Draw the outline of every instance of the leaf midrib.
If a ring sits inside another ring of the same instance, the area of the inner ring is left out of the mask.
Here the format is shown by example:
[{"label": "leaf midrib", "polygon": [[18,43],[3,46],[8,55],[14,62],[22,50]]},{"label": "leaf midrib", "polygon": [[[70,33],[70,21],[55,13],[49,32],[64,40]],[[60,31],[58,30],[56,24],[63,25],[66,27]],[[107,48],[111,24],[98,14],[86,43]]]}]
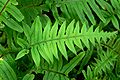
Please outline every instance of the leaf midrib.
[{"label": "leaf midrib", "polygon": [[[75,36],[75,34],[72,36],[65,35],[62,37],[55,36],[57,37],[53,39],[43,40],[39,42],[35,43],[34,43],[30,45],[31,47],[37,45],[38,44],[50,42],[58,40],[66,39],[75,38],[86,36],[89,36],[88,38],[88,40],[90,36],[93,36],[94,36],[94,38],[100,34],[101,33],[96,33],[94,32],[90,34],[86,33],[85,34],[79,33],[80,34]],[[101,37],[100,35],[99,37]],[[50,37],[49,36],[49,38],[50,38]],[[81,39],[82,39],[82,38],[81,37]]]}]

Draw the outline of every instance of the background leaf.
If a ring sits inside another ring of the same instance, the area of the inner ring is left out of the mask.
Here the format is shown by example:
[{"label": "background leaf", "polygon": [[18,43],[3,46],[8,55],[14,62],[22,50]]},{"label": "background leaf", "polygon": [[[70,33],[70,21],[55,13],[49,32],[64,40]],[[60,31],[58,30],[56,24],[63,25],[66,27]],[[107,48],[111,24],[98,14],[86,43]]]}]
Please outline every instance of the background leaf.
[{"label": "background leaf", "polygon": [[0,59],[0,77],[1,75],[3,79],[6,80],[16,80],[17,78],[15,73],[8,63],[1,58]]}]

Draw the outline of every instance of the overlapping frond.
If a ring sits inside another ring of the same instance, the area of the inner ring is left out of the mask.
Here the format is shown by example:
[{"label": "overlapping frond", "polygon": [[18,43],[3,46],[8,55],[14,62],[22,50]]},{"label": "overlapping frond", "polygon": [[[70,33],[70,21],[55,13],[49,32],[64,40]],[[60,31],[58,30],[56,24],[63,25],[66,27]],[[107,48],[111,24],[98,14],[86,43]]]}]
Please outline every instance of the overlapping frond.
[{"label": "overlapping frond", "polygon": [[54,64],[52,65],[51,65],[45,69],[44,68],[44,66],[42,65],[40,66],[43,66],[43,68],[40,68],[44,70],[45,70],[45,74],[43,80],[49,80],[47,79],[52,80],[57,80],[55,79],[60,80],[70,80],[68,77],[68,73],[82,60],[85,55],[85,54],[86,53],[82,52],[77,55],[79,56],[77,56],[72,59],[71,59],[69,63],[65,65],[63,65],[62,57],[60,57],[60,60],[55,60]]},{"label": "overlapping frond", "polygon": [[107,71],[111,70],[114,66],[114,62],[117,58],[117,55],[111,52],[102,52],[98,54],[99,56],[99,58],[95,58],[96,63],[94,65],[93,63],[94,69],[94,74],[101,74],[102,72],[102,71],[106,73]]},{"label": "overlapping frond", "polygon": [[[116,29],[119,29],[118,17],[120,20],[120,1],[118,0],[112,0],[108,1],[102,0],[58,0],[60,1],[53,0],[56,2],[56,7],[57,5],[56,10],[54,6],[52,10],[54,17],[57,19],[61,19],[58,17],[61,17],[67,19],[75,19],[79,20],[84,24],[85,22],[90,23],[94,24],[93,25],[97,23],[95,22],[99,20],[97,19],[99,18],[102,23],[104,23],[104,25],[106,25],[111,21]],[[58,11],[57,7],[61,7],[60,8],[61,13],[59,13],[59,9]],[[95,20],[96,15],[98,18],[96,19]]]},{"label": "overlapping frond", "polygon": [[[4,22],[8,27],[14,30],[19,32],[23,32],[23,30],[21,26],[20,26],[18,22],[21,22],[24,18],[24,17],[20,11],[15,5],[18,5],[18,2],[15,0],[0,0],[0,22]],[[15,20],[9,16],[12,15],[15,19]]]},{"label": "overlapping frond", "polygon": [[[86,80],[88,79],[88,80],[92,79],[94,80],[96,77],[96,79],[98,78],[97,75],[102,75],[104,73],[106,74],[102,77],[100,78],[103,79],[114,79],[118,80],[119,78],[119,71],[120,73],[119,66],[119,60],[120,62],[119,55],[120,57],[119,52],[120,42],[120,38],[115,37],[111,38],[106,44],[103,44],[105,48],[106,46],[107,51],[105,51],[101,49],[98,47],[99,51],[98,49],[98,54],[97,56],[99,57],[95,58],[95,61],[91,67],[88,66],[87,71],[83,70],[83,73]],[[114,69],[115,67],[115,72],[116,74],[114,75]]]},{"label": "overlapping frond", "polygon": [[[28,24],[28,25],[32,25],[31,21],[32,22],[38,15],[40,15],[42,24],[45,26],[46,23],[49,18],[47,14],[45,14],[49,12],[49,5],[48,5],[44,2],[48,0],[28,0],[30,1],[26,0],[17,0],[19,4],[18,6],[20,10],[24,16],[24,22]],[[52,3],[53,1],[54,0],[49,0],[50,2],[48,3]]]},{"label": "overlapping frond", "polygon": [[0,59],[0,79],[3,80],[16,80],[17,79],[16,75],[14,71],[11,67],[6,61],[1,58]]},{"label": "overlapping frond", "polygon": [[[98,74],[99,76],[103,74],[103,73],[107,74],[105,73],[111,73],[109,71],[113,72],[112,71],[112,69],[113,69],[115,64],[114,63],[117,58],[118,55],[115,54],[111,52],[105,52],[102,50],[103,51],[99,51],[101,52],[99,53],[97,58],[95,58],[95,61],[97,62],[93,63],[94,64],[90,66],[92,67],[88,66],[87,69],[87,71],[84,70],[82,71],[85,78],[85,80],[89,80],[93,79],[94,80],[98,80],[99,79]],[[100,77],[101,79],[105,77],[104,76],[106,76],[105,74],[103,77]]]},{"label": "overlapping frond", "polygon": [[[114,54],[118,54],[117,63],[116,61],[116,66],[115,70],[117,77],[120,77],[120,57],[119,59],[120,55],[120,50],[119,52],[120,46],[120,38],[116,39],[116,37],[114,38],[109,40],[107,44],[109,46],[108,49],[110,51],[116,53]],[[109,49],[109,47],[110,47],[110,48]]]}]

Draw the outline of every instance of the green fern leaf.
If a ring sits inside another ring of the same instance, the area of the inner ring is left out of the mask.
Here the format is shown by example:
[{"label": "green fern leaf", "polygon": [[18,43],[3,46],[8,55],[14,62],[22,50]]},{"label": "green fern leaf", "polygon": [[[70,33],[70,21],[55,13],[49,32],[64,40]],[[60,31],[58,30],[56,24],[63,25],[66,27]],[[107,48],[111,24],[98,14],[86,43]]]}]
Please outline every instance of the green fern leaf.
[{"label": "green fern leaf", "polygon": [[12,5],[8,5],[6,8],[6,11],[12,15],[17,21],[21,22],[24,18],[24,17],[20,11],[19,9]]},{"label": "green fern leaf", "polygon": [[[85,36],[83,35],[83,38],[81,38],[82,41],[88,49],[90,49],[89,44],[89,42],[87,38],[89,36]],[[85,34],[86,34],[87,30],[86,24],[84,24],[81,30],[81,34]]]},{"label": "green fern leaf", "polygon": [[10,2],[14,5],[18,5],[18,2],[15,0],[11,0]]},{"label": "green fern leaf", "polygon": [[[53,55],[50,49],[51,43],[50,45],[51,41],[50,42],[48,41],[49,42],[46,41],[43,43],[45,51],[48,56],[49,60],[53,63]],[[50,21],[48,21],[48,22],[45,28],[44,27],[43,36],[43,40],[49,40],[50,38]]]},{"label": "green fern leaf", "polygon": [[35,76],[36,75],[30,74],[26,74],[23,78],[22,80],[33,80]]},{"label": "green fern leaf", "polygon": [[23,30],[21,26],[15,21],[11,18],[9,19],[5,18],[4,16],[0,16],[4,23],[10,28],[14,30],[19,32],[23,32]]},{"label": "green fern leaf", "polygon": [[106,22],[106,20],[102,14],[101,9],[100,11],[99,7],[95,2],[95,0],[87,0],[87,1],[93,10],[104,23]]},{"label": "green fern leaf", "polygon": [[50,61],[46,51],[45,52],[44,46],[45,45],[41,44],[38,46],[38,50],[41,56],[49,63],[50,63]]},{"label": "green fern leaf", "polygon": [[39,67],[40,65],[40,57],[39,53],[37,49],[37,46],[35,46],[31,48],[31,52],[32,58],[36,66]]},{"label": "green fern leaf", "polygon": [[112,53],[113,52],[106,52],[108,53],[103,52],[99,54],[100,58],[101,59],[94,59],[96,60],[96,64],[94,64],[95,68],[94,69],[94,74],[98,75],[97,74],[99,73],[100,74],[103,72],[101,71],[106,72],[108,68],[109,71],[110,70],[112,65],[112,68],[114,66],[113,63],[117,57],[117,55]]},{"label": "green fern leaf", "polygon": [[[24,17],[22,13],[21,13],[19,9],[14,5],[17,5],[18,4],[16,0],[1,0],[0,3],[0,22],[4,22],[8,27],[14,30],[19,32],[23,32],[23,31],[22,27],[17,23],[20,22],[24,19]],[[11,15],[13,16],[14,17],[12,19],[10,15]],[[14,18],[18,21],[16,21],[13,19]]]},{"label": "green fern leaf", "polygon": [[[59,41],[58,40],[57,44],[60,51],[65,58],[68,59],[67,53],[66,50],[65,45],[63,40]],[[65,33],[66,22],[64,22],[61,26],[61,27],[58,33],[58,37],[63,37]]]},{"label": "green fern leaf", "polygon": [[113,13],[114,12],[112,6],[110,4],[103,0],[96,0],[99,5],[105,10],[108,10],[108,12]]},{"label": "green fern leaf", "polygon": [[21,24],[23,24],[23,28],[25,36],[26,36],[29,43],[30,43],[30,28],[27,24],[23,23]]},{"label": "green fern leaf", "polygon": [[[99,31],[99,27],[96,28],[94,32],[93,30],[93,26],[88,29],[87,28],[85,24],[83,26],[81,30],[79,30],[79,23],[76,23],[76,25],[74,19],[67,27],[66,29],[66,22],[64,22],[61,26],[59,30],[58,29],[58,27],[57,25],[56,27],[54,26],[59,24],[58,23],[54,23],[56,24],[51,28],[51,24],[50,21],[49,21],[44,29],[43,33],[42,31],[42,27],[39,21],[40,21],[38,17],[37,17],[34,22],[34,24],[33,22],[34,28],[32,25],[31,32],[31,36],[32,34],[31,38],[32,44],[31,42],[31,47],[35,47],[33,46],[38,45],[36,50],[38,50],[40,54],[47,62],[52,62],[53,64],[53,55],[57,58],[58,58],[58,54],[56,53],[59,49],[61,53],[66,59],[68,58],[66,50],[66,47],[71,50],[74,54],[76,54],[76,50],[75,49],[74,44],[78,46],[79,48],[83,49],[82,43],[82,41],[84,45],[89,49],[90,49],[90,45],[89,42],[93,43],[94,46],[95,44],[95,38],[96,40],[100,45],[101,38],[104,41],[106,41],[107,38],[111,38],[110,37],[115,35],[115,32],[109,32],[109,33],[107,32]],[[55,50],[56,48],[56,52],[55,53],[52,51],[55,51],[50,49],[53,49],[53,46]],[[39,30],[40,27],[40,35],[37,30]],[[39,24],[39,28],[37,27]],[[57,29],[58,31],[58,32],[57,34]],[[74,27],[75,25],[75,29]],[[37,22],[39,23],[36,23]],[[37,25],[34,25],[35,24]],[[53,34],[54,33],[56,34]],[[39,38],[40,37],[42,38]],[[57,48],[58,46],[58,49]]]},{"label": "green fern leaf", "polygon": [[119,30],[119,23],[116,17],[114,16],[112,16],[111,20],[112,18],[112,22],[115,28]]},{"label": "green fern leaf", "polygon": [[[95,46],[95,41],[94,36],[92,36],[88,37],[91,39],[89,39],[91,43]],[[93,31],[93,26],[91,26],[88,31],[88,34],[91,34]],[[98,42],[99,42],[99,41],[98,40]]]},{"label": "green fern leaf", "polygon": [[[50,34],[51,39],[54,39],[57,35],[58,26],[58,22],[56,21],[51,29]],[[50,46],[52,54],[58,59],[59,59],[58,54],[57,46],[56,42],[52,41],[51,42],[50,44],[52,45]]]},{"label": "green fern leaf", "polygon": [[112,6],[116,9],[120,9],[119,5],[120,7],[118,0],[111,0],[111,2]]},{"label": "green fern leaf", "polygon": [[63,67],[61,71],[62,72],[66,74],[68,74],[78,63],[79,62],[80,62],[85,55],[85,54],[86,53],[82,52],[80,53],[75,57],[67,64],[64,66]]},{"label": "green fern leaf", "polygon": [[[45,76],[44,74],[43,80],[49,80],[47,79],[52,80],[57,80],[55,79],[60,80],[61,80],[60,75],[62,75],[64,74],[60,72],[62,68],[63,64],[62,56],[60,54],[59,58],[60,56],[59,60],[55,60],[54,62],[55,63],[49,66],[47,64],[47,68],[45,69],[46,71],[45,72]],[[67,76],[62,76],[65,77]],[[43,66],[43,68],[44,68],[44,67]]]},{"label": "green fern leaf", "polygon": [[[81,6],[79,6],[83,4],[80,2],[75,3],[77,4],[73,4],[73,9],[75,9],[76,13],[80,19],[81,22],[83,23],[87,22],[86,23],[88,22],[86,18],[85,19],[85,15],[83,11]],[[65,14],[68,15],[68,14],[69,13]]]},{"label": "green fern leaf", "polygon": [[[66,30],[66,36],[70,37],[68,36],[72,35],[74,27],[75,20],[73,20],[68,26]],[[72,52],[76,54],[76,51],[74,47],[73,40],[71,39],[69,39],[65,41],[67,46]]]},{"label": "green fern leaf", "polygon": [[17,38],[17,42],[19,46],[20,45],[23,49],[28,48],[28,44],[29,46],[28,42],[23,39],[19,38]]},{"label": "green fern leaf", "polygon": [[[76,38],[73,40],[75,44],[76,45],[81,49],[83,50],[83,47],[81,41],[80,42],[79,38]],[[74,30],[74,34],[78,35],[80,31],[79,22],[78,23],[77,21],[76,26]]]},{"label": "green fern leaf", "polygon": [[98,80],[96,79],[95,79],[94,75],[90,67],[91,66],[87,66],[87,71],[86,73],[84,69],[82,72],[85,78],[85,80]]},{"label": "green fern leaf", "polygon": [[89,6],[88,5],[86,0],[82,1],[81,2],[81,6],[83,10],[93,25],[97,24],[96,23],[96,22],[93,15],[91,10]]},{"label": "green fern leaf", "polygon": [[15,73],[8,63],[1,58],[0,59],[0,75],[3,79],[4,80],[17,80],[16,74]]},{"label": "green fern leaf", "polygon": [[24,49],[20,51],[17,55],[15,59],[16,60],[17,60],[29,53],[29,50]]},{"label": "green fern leaf", "polygon": [[[32,23],[31,34],[31,38],[32,36],[31,40],[31,44],[34,43],[35,43],[42,40],[42,27],[39,17],[36,17],[36,18],[33,24]],[[37,35],[37,36],[36,37],[36,35]]]},{"label": "green fern leaf", "polygon": [[62,56],[60,56],[60,60],[58,61],[59,60],[55,60],[54,64],[49,66],[47,69],[44,70],[46,70],[43,80],[49,80],[47,79],[52,80],[57,80],[55,79],[60,80],[69,80],[69,78],[67,76],[70,71],[81,61],[85,54],[86,53],[82,52],[80,53],[75,57],[71,60],[70,61],[68,64],[64,65],[63,66],[62,60]]}]

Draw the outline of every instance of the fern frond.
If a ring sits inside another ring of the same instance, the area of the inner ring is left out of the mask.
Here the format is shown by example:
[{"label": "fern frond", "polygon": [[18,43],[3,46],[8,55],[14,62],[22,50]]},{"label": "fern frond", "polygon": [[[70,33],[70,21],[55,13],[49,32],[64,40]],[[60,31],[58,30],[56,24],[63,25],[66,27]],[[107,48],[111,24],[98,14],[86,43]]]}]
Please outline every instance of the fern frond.
[{"label": "fern frond", "polygon": [[[36,51],[38,51],[43,58],[48,62],[53,62],[53,54],[58,60],[58,48],[59,50],[66,59],[68,59],[67,53],[66,50],[66,45],[70,51],[71,50],[76,56],[76,51],[74,45],[78,46],[81,50],[82,49],[84,48],[82,44],[82,43],[89,49],[90,49],[90,45],[89,42],[91,42],[94,46],[96,42],[100,43],[101,40],[106,41],[107,38],[111,38],[110,37],[115,35],[115,32],[107,32],[99,31],[99,27],[96,28],[94,32],[93,30],[93,26],[92,26],[87,30],[85,23],[80,31],[79,23],[78,21],[75,25],[75,20],[74,20],[67,26],[66,27],[66,22],[64,22],[61,26],[59,30],[58,29],[58,24],[56,21],[52,28],[50,23],[49,21],[44,29],[44,31],[42,31],[42,27],[39,17],[37,17],[34,22],[32,26],[30,31],[24,30],[24,33],[30,33],[31,36],[30,37],[31,41],[30,39],[31,48],[35,47],[36,45]],[[35,52],[33,53],[31,54],[33,54],[37,53]],[[57,32],[58,30],[58,34]],[[28,36],[27,34],[26,36]],[[29,39],[28,40],[29,42]]]},{"label": "fern frond", "polygon": [[85,70],[82,70],[82,72],[85,78],[85,80],[97,80],[95,77],[93,72],[90,66],[87,66],[87,71],[85,73]]},{"label": "fern frond", "polygon": [[1,58],[0,59],[0,79],[2,76],[2,80],[16,80],[17,78],[17,77],[14,71],[11,67],[6,61]]},{"label": "fern frond", "polygon": [[111,69],[111,66],[113,69],[114,65],[114,61],[118,58],[116,57],[119,56],[111,52],[105,52],[103,51],[97,55],[99,55],[99,58],[95,58],[96,63],[93,64],[94,68],[94,74],[101,74],[102,72],[102,71],[106,73],[106,71]]},{"label": "fern frond", "polygon": [[52,80],[57,80],[55,79],[60,80],[70,80],[68,77],[68,73],[70,73],[70,72],[83,58],[85,54],[86,53],[82,52],[77,55],[79,56],[75,56],[73,59],[69,60],[71,61],[69,62],[65,65],[63,65],[62,56],[60,56],[60,60],[55,60],[54,64],[49,66],[47,69],[46,68],[45,70],[43,66],[43,71],[44,69],[45,71],[45,75],[43,79],[44,80],[49,80],[47,79]]},{"label": "fern frond", "polygon": [[[117,0],[113,1],[115,0],[108,1],[102,0],[66,0],[68,1],[64,0],[58,0],[60,1],[55,1],[56,3],[56,5],[52,11],[55,14],[53,14],[55,18],[56,19],[60,19],[57,17],[62,17],[66,19],[71,19],[69,20],[73,19],[80,20],[82,24],[91,22],[93,25],[96,24],[96,21],[99,21],[94,18],[97,16],[100,20],[98,20],[104,24],[105,27],[110,21],[113,23],[113,24],[115,28],[119,30],[119,24],[118,17],[120,20],[120,13],[119,15],[120,11],[119,13],[120,9],[120,2]],[[58,11],[54,9],[57,9],[57,7],[60,7],[60,10],[63,12],[59,15],[58,13],[59,9]],[[95,14],[92,13],[94,12]],[[55,13],[56,11],[56,15]],[[60,6],[57,6],[58,5]]]},{"label": "fern frond", "polygon": [[118,58],[116,64],[115,72],[118,78],[119,77],[120,79],[120,58],[119,60],[120,53],[119,48],[120,50],[120,38],[116,39],[118,37],[113,38],[115,39],[110,39],[108,43],[106,44],[111,47],[110,48],[110,50],[108,46],[108,50],[115,53],[116,54],[118,54]]},{"label": "fern frond", "polygon": [[62,11],[62,14],[65,18],[70,19],[74,19],[74,18],[81,21],[84,25],[85,22],[89,22],[88,21],[86,18],[86,15],[89,20],[93,25],[96,24],[96,21],[92,11],[92,9],[103,22],[106,22],[106,20],[102,14],[100,7],[99,7],[95,1],[96,0],[89,1],[91,0],[66,0],[68,1],[64,0],[63,1],[61,0],[60,1],[56,1],[56,4],[62,4],[59,6],[61,11]]},{"label": "fern frond", "polygon": [[[85,78],[85,80],[89,80],[93,79],[94,80],[99,80],[97,79],[102,80],[101,79],[106,78],[105,77],[107,72],[108,74],[110,70],[112,72],[111,68],[112,69],[113,69],[115,64],[114,63],[117,58],[118,55],[115,54],[111,52],[106,52],[102,50],[100,51],[99,51],[97,59],[96,57],[95,60],[97,62],[91,63],[93,64],[89,67],[88,65],[87,70],[88,71],[83,70],[82,72]],[[104,71],[105,75],[105,76],[101,77],[102,78],[100,79],[100,77],[97,75],[102,75]]]},{"label": "fern frond", "polygon": [[[0,22],[4,22],[8,27],[14,30],[19,32],[23,32],[23,31],[22,27],[17,23],[20,22],[24,19],[24,17],[20,11],[15,5],[16,5],[19,3],[15,0],[1,0],[0,3],[0,11],[1,9],[0,14]],[[13,16],[17,21],[16,21],[9,16],[9,14]]]}]

